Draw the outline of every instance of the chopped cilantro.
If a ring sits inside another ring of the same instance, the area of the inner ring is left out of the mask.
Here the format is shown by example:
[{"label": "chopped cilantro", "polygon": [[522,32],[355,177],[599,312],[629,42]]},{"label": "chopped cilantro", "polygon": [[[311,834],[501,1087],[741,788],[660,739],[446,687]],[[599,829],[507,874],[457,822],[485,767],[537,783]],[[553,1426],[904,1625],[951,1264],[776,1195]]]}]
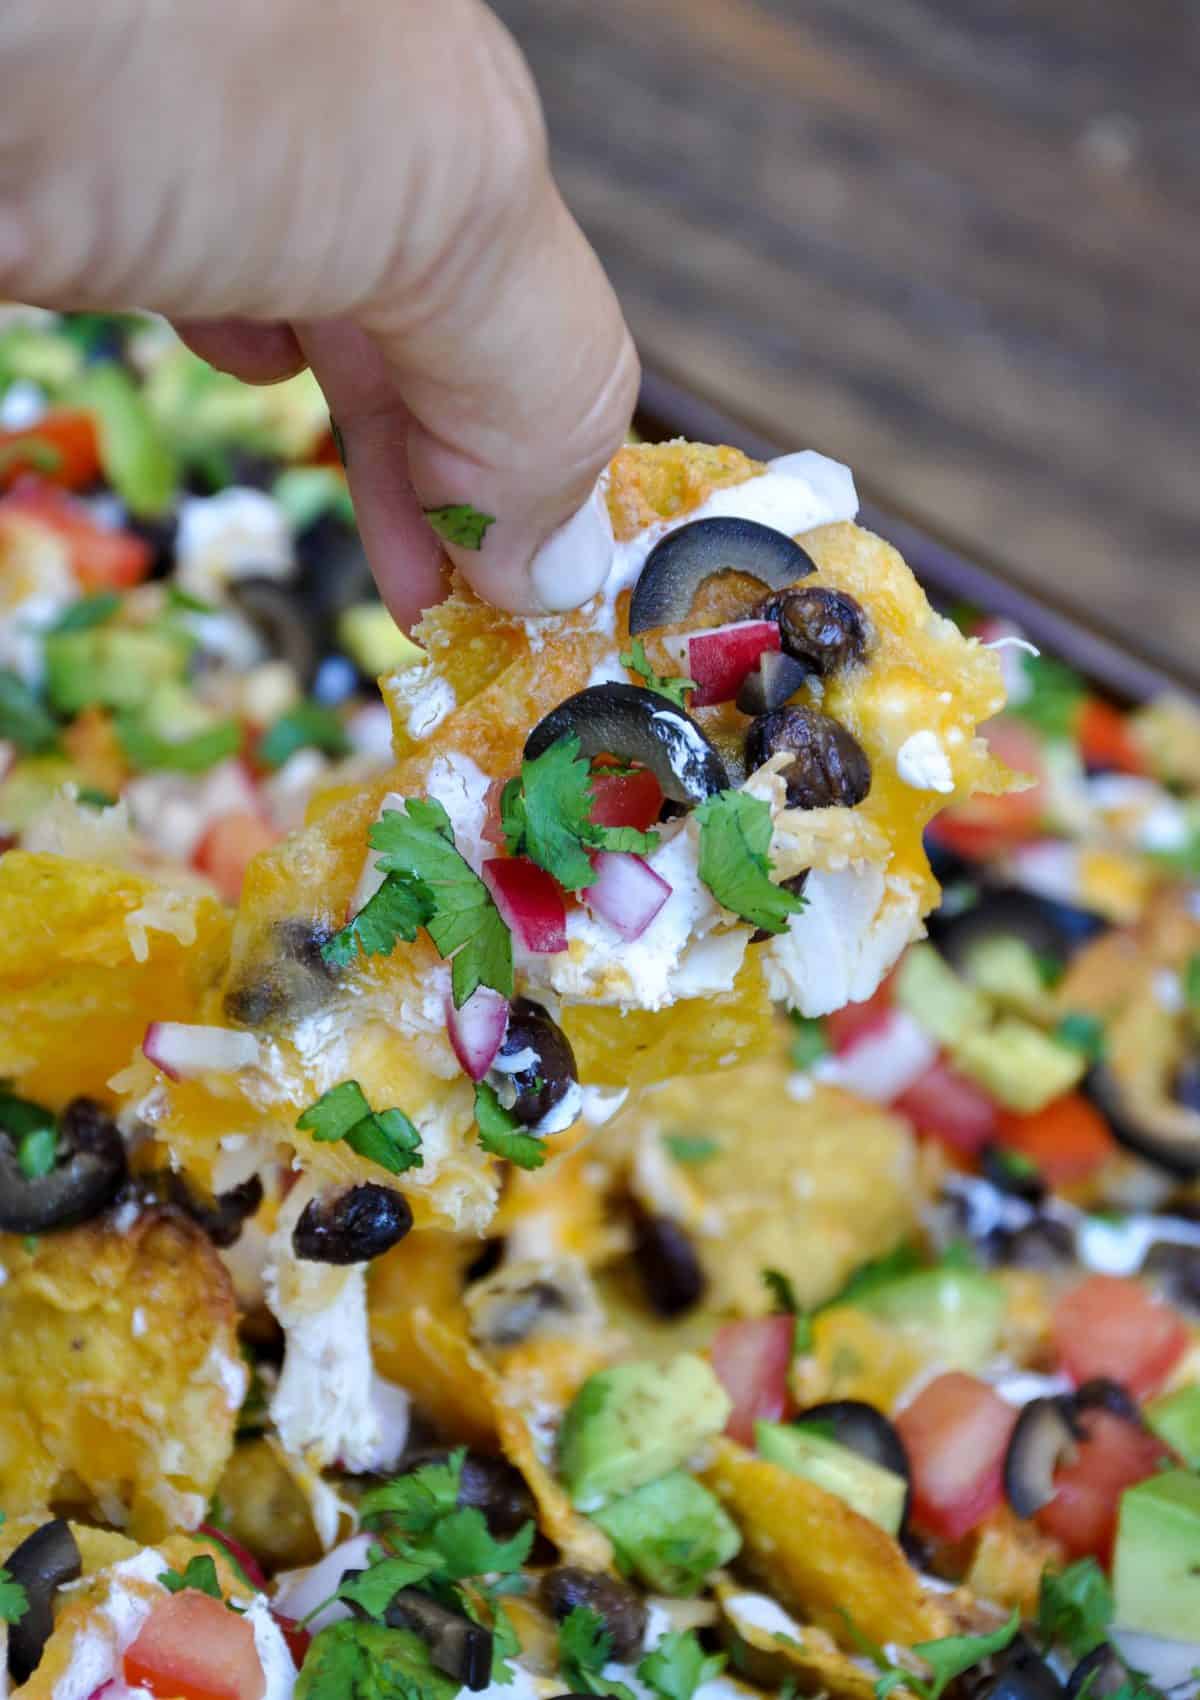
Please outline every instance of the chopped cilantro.
[{"label": "chopped cilantro", "polygon": [[525,854],[568,890],[579,890],[593,883],[594,875],[588,850],[604,849],[648,853],[658,845],[660,835],[627,827],[604,827],[589,820],[594,801],[589,762],[580,755],[580,739],[573,733],[555,741],[537,758],[523,760],[521,774],[507,783],[501,796],[501,822],[508,848],[514,855]]},{"label": "chopped cilantro", "polygon": [[420,1133],[402,1110],[392,1108],[374,1113],[356,1080],[347,1080],[330,1089],[304,1111],[295,1123],[298,1129],[309,1132],[317,1142],[344,1141],[350,1149],[394,1174],[423,1166]]},{"label": "chopped cilantro", "polygon": [[990,1634],[950,1636],[933,1641],[915,1644],[910,1651],[930,1668],[931,1675],[927,1678],[916,1675],[904,1666],[888,1663],[875,1686],[876,1700],[883,1700],[897,1687],[905,1687],[925,1700],[939,1700],[947,1687],[955,1678],[1012,1644],[1020,1630],[1021,1620],[1019,1609],[1015,1609],[1006,1623]]},{"label": "chopped cilantro", "polygon": [[679,708],[686,708],[685,694],[696,688],[695,682],[687,677],[658,676],[646,656],[644,642],[640,637],[632,638],[631,650],[620,655],[621,664],[639,676],[646,688],[663,696]]},{"label": "chopped cilantro", "polygon": [[101,591],[82,597],[69,606],[59,618],[46,628],[48,633],[57,634],[91,629],[108,621],[121,606],[121,598],[117,593]]},{"label": "chopped cilantro", "polygon": [[1184,994],[1188,1010],[1194,1021],[1200,1021],[1200,952],[1194,952],[1190,956],[1184,970],[1183,979]]},{"label": "chopped cilantro", "polygon": [[306,700],[280,716],[264,734],[258,745],[258,757],[267,766],[276,770],[301,748],[312,747],[334,757],[344,756],[350,750],[351,744],[339,716],[332,707]]},{"label": "chopped cilantro", "polygon": [[52,1126],[42,1126],[31,1130],[22,1136],[17,1147],[17,1161],[22,1173],[27,1179],[34,1180],[50,1174],[55,1166],[57,1151],[57,1132]]},{"label": "chopped cilantro", "polygon": [[239,751],[242,740],[242,729],[236,720],[224,720],[177,740],[164,737],[133,712],[122,712],[115,717],[115,730],[124,752],[133,767],[140,771],[204,772]]},{"label": "chopped cilantro", "polygon": [[852,1304],[885,1285],[902,1276],[916,1272],[922,1267],[921,1257],[913,1246],[906,1241],[889,1253],[860,1265],[852,1274],[840,1292],[828,1303],[833,1304]]},{"label": "chopped cilantro", "polygon": [[1010,711],[1033,725],[1047,737],[1072,738],[1078,714],[1086,694],[1082,681],[1072,669],[1052,657],[1022,653],[1020,657],[1021,668],[1029,689],[1023,700],[1009,703]]},{"label": "chopped cilantro", "polygon": [[186,1589],[196,1590],[218,1600],[223,1598],[217,1575],[214,1559],[206,1555],[197,1555],[190,1558],[182,1575],[172,1568],[158,1575],[158,1582],[170,1592],[177,1593]]},{"label": "chopped cilantro", "polygon": [[440,1557],[438,1578],[456,1581],[492,1573],[507,1574],[519,1570],[531,1551],[536,1527],[531,1519],[507,1540],[499,1540],[491,1534],[481,1510],[471,1505],[455,1510],[440,1520],[431,1532],[430,1538]]},{"label": "chopped cilantro", "polygon": [[1085,1558],[1069,1565],[1061,1571],[1046,1570],[1041,1577],[1038,1605],[1038,1627],[1046,1647],[1062,1642],[1076,1660],[1081,1659],[1104,1641],[1114,1610],[1112,1590],[1101,1568],[1093,1558]]},{"label": "chopped cilantro", "polygon": [[348,923],[322,945],[322,957],[333,967],[348,967],[356,960],[360,951],[366,956],[390,954],[399,938],[410,943],[433,912],[433,897],[421,882],[392,874],[386,876],[380,886]]},{"label": "chopped cilantro", "polygon": [[202,614],[211,614],[216,612],[216,605],[172,583],[167,586],[167,608],[172,611]]},{"label": "chopped cilantro", "polygon": [[665,1700],[691,1700],[698,1686],[716,1677],[724,1667],[725,1659],[721,1654],[706,1655],[694,1631],[669,1631],[636,1667],[639,1678]]},{"label": "chopped cilantro", "polygon": [[[28,1596],[23,1585],[14,1580],[7,1569],[0,1567],[0,1622],[11,1624],[19,1623],[25,1615],[29,1608]],[[4,1512],[0,1511],[0,1526],[6,1520]]]},{"label": "chopped cilantro", "polygon": [[415,1633],[374,1623],[350,1620],[332,1624],[319,1632],[307,1652],[295,1688],[295,1700],[453,1700],[461,1685],[433,1667],[429,1648]]},{"label": "chopped cilantro", "polygon": [[282,508],[294,534],[304,531],[329,513],[351,529],[356,525],[352,499],[344,476],[337,468],[328,466],[289,466],[279,474],[272,488],[272,497]]},{"label": "chopped cilantro", "polygon": [[719,1141],[708,1136],[678,1133],[664,1135],[662,1142],[675,1162],[686,1165],[703,1163],[720,1154],[722,1147]]},{"label": "chopped cilantro", "polygon": [[58,741],[58,726],[37,696],[16,673],[0,667],[0,738],[13,744],[23,753],[38,754],[53,749]]},{"label": "chopped cilantro", "polygon": [[62,463],[62,450],[48,438],[35,435],[22,436],[0,446],[0,476],[31,470],[44,474],[53,474]]},{"label": "chopped cilantro", "polygon": [[601,1674],[612,1653],[612,1637],[600,1615],[588,1607],[579,1606],[574,1608],[559,1624],[558,1635],[559,1659],[562,1679],[573,1694],[615,1695],[618,1700],[634,1700],[627,1685],[607,1679]]},{"label": "chopped cilantro", "polygon": [[827,1052],[828,1046],[824,1019],[804,1017],[793,1011],[790,1017],[794,1032],[790,1047],[789,1058],[792,1068],[802,1071],[807,1070]]},{"label": "chopped cilantro", "polygon": [[106,809],[115,805],[118,799],[114,796],[101,790],[92,787],[84,786],[77,789],[76,800],[79,804],[99,810]]},{"label": "chopped cilantro", "polygon": [[486,1082],[480,1081],[475,1087],[475,1111],[480,1147],[492,1154],[511,1161],[523,1169],[538,1169],[545,1163],[545,1153],[540,1140],[527,1132],[501,1104],[493,1088]]},{"label": "chopped cilantro", "polygon": [[358,1502],[359,1520],[371,1528],[381,1521],[393,1520],[410,1533],[423,1533],[456,1508],[461,1485],[461,1476],[467,1449],[459,1448],[443,1463],[427,1464],[365,1493]]},{"label": "chopped cilantro", "polygon": [[1105,1053],[1105,1030],[1103,1022],[1097,1017],[1085,1012],[1070,1012],[1061,1018],[1055,1031],[1057,1038],[1072,1049],[1079,1051],[1092,1062],[1100,1061]]},{"label": "chopped cilantro", "polygon": [[471,550],[481,550],[488,528],[495,523],[495,516],[481,512],[467,502],[424,508],[425,516],[435,533],[445,542]]},{"label": "chopped cilantro", "polygon": [[798,1315],[802,1308],[799,1304],[791,1280],[783,1272],[772,1268],[764,1268],[761,1272],[761,1279],[772,1298],[774,1311],[778,1314]]},{"label": "chopped cilantro", "polygon": [[771,881],[769,851],[773,831],[769,804],[740,790],[723,790],[708,798],[694,813],[700,828],[699,876],[719,903],[756,927],[775,934],[785,932],[789,917],[804,908],[804,898]]}]

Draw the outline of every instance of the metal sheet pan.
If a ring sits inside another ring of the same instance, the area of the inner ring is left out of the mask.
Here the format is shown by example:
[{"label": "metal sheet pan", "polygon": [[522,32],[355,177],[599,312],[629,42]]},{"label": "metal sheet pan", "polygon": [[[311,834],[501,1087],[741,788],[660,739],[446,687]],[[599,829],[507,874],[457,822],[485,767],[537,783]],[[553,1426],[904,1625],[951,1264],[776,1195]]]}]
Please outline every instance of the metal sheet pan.
[{"label": "metal sheet pan", "polygon": [[[1007,579],[998,566],[982,562],[934,535],[920,524],[867,498],[863,502],[859,520],[898,548],[932,597],[943,606],[962,603],[1013,621],[1034,643],[1059,657],[1111,697],[1126,703],[1143,701],[1168,692],[1200,698],[1200,672],[1190,678],[1173,674],[1137,654],[1136,643],[1120,641]],[[660,370],[645,371],[635,426],[650,441],[682,436],[698,441],[732,444],[759,459],[768,459],[798,445],[781,444],[747,422],[729,415]]]}]

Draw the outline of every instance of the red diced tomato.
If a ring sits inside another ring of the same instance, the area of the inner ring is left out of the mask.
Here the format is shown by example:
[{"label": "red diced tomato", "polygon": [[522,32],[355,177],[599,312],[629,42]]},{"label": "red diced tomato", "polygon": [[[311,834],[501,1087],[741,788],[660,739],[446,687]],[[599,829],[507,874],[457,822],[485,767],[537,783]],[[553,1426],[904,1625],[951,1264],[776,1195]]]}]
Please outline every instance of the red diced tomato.
[{"label": "red diced tomato", "polygon": [[1071,1559],[1091,1556],[1107,1563],[1111,1552],[1121,1495],[1125,1489],[1151,1476],[1171,1454],[1153,1434],[1136,1423],[1099,1409],[1084,1412],[1079,1419],[1085,1435],[1078,1443],[1075,1460],[1061,1466],[1054,1476],[1055,1496],[1036,1513],[1036,1522],[1043,1531],[1060,1541]]},{"label": "red diced tomato", "polygon": [[1113,769],[1121,772],[1138,775],[1146,772],[1146,760],[1129,728],[1127,717],[1112,705],[1096,697],[1088,697],[1081,708],[1076,726],[1076,737],[1082,759],[1089,767]]},{"label": "red diced tomato", "polygon": [[908,1118],[919,1133],[935,1137],[951,1150],[968,1156],[977,1154],[994,1136],[997,1122],[997,1106],[984,1090],[939,1059],[893,1102],[893,1108]]},{"label": "red diced tomato", "polygon": [[590,814],[591,821],[598,825],[615,827],[626,826],[647,831],[657,820],[664,801],[662,790],[656,778],[648,769],[637,769],[631,773],[609,772],[600,767],[592,772],[591,781],[594,799]]},{"label": "red diced tomato", "polygon": [[101,470],[98,440],[91,415],[84,411],[62,409],[48,412],[34,425],[18,430],[0,432],[0,488],[9,488],[20,476],[34,474],[61,488],[83,489],[96,480]]},{"label": "red diced tomato", "polygon": [[1137,1279],[1093,1273],[1068,1291],[1056,1305],[1052,1322],[1053,1338],[1063,1370],[1077,1385],[1097,1377],[1120,1381],[1139,1400],[1157,1392],[1188,1345],[1188,1330],[1182,1317],[1169,1305],[1153,1297]]},{"label": "red diced tomato", "polygon": [[1003,1461],[1017,1413],[988,1383],[958,1371],[943,1374],[925,1386],[895,1420],[908,1454],[912,1472],[912,1519],[921,1529],[950,1541],[958,1540],[976,1526],[1001,1501]]},{"label": "red diced tomato", "polygon": [[724,1323],[715,1333],[711,1350],[712,1367],[733,1404],[725,1432],[743,1445],[753,1446],[755,1420],[778,1420],[788,1410],[788,1375],[794,1351],[795,1319],[789,1315],[775,1315]]},{"label": "red diced tomato", "polygon": [[261,815],[250,811],[237,810],[217,817],[207,828],[193,856],[193,865],[210,879],[227,902],[236,903],[240,896],[246,871],[255,856],[278,841],[279,834]]},{"label": "red diced tomato", "polygon": [[147,540],[128,532],[99,525],[82,503],[39,479],[22,477],[2,499],[0,508],[35,520],[62,537],[68,550],[71,568],[82,590],[126,590],[143,581],[150,572],[154,554]]},{"label": "red diced tomato", "polygon": [[938,815],[927,829],[936,842],[964,857],[980,860],[994,856],[1034,835],[1043,812],[1043,765],[1040,746],[1034,732],[1015,719],[999,717],[980,729],[994,755],[1015,772],[1033,776],[1039,782],[1028,790],[996,796],[978,795]]},{"label": "red diced tomato", "polygon": [[833,1052],[840,1055],[860,1040],[886,1026],[891,1007],[893,975],[888,975],[869,999],[843,1006],[826,1017],[826,1028],[829,1045]]},{"label": "red diced tomato", "polygon": [[288,1649],[294,1665],[299,1670],[302,1666],[313,1637],[310,1631],[305,1628],[296,1620],[273,1611],[272,1616]]},{"label": "red diced tomato", "polygon": [[129,1687],[143,1687],[162,1700],[262,1700],[266,1683],[250,1624],[220,1601],[191,1588],[158,1600],[123,1659],[124,1679]]},{"label": "red diced tomato", "polygon": [[1002,1144],[1028,1157],[1052,1187],[1069,1186],[1086,1180],[1116,1153],[1118,1148],[1104,1117],[1081,1093],[1067,1093],[1036,1112],[1024,1115],[1002,1109],[999,1114],[998,1137]]}]

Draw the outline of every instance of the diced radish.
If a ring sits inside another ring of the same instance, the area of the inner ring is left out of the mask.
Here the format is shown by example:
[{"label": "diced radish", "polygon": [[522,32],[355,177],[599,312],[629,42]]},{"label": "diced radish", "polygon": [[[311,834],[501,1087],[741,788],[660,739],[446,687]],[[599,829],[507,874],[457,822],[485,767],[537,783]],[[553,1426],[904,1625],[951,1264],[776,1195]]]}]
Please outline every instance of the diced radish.
[{"label": "diced radish", "polygon": [[489,859],[483,863],[481,873],[505,922],[524,949],[535,954],[552,954],[566,949],[566,913],[562,892],[551,876],[525,857]]},{"label": "diced radish", "polygon": [[891,1009],[881,1024],[868,1031],[840,1055],[819,1065],[820,1077],[843,1087],[860,1097],[888,1104],[906,1092],[925,1074],[937,1058],[937,1047],[915,1020],[903,1010]]},{"label": "diced radish", "polygon": [[507,1026],[509,1009],[508,1002],[500,993],[489,987],[480,985],[459,1009],[450,1001],[447,1007],[447,1028],[454,1052],[467,1075],[474,1081],[479,1081],[485,1076],[502,1044]]},{"label": "diced radish", "polygon": [[632,942],[643,934],[667,901],[673,888],[640,857],[629,852],[600,852],[592,859],[596,880],[582,892],[583,899],[594,912],[607,922],[626,940]]},{"label": "diced radish", "polygon": [[226,1532],[208,1523],[201,1523],[196,1530],[197,1535],[204,1535],[213,1543],[222,1547],[244,1574],[247,1580],[255,1589],[265,1592],[268,1586],[266,1575],[254,1554],[244,1545]]},{"label": "diced radish", "polygon": [[995,1135],[998,1117],[996,1102],[975,1083],[958,1073],[943,1060],[938,1060],[893,1100],[893,1108],[908,1118],[919,1133],[934,1136],[950,1149],[969,1156],[977,1154]]},{"label": "diced radish", "polygon": [[143,1043],[143,1051],[149,1061],[175,1081],[194,1079],[207,1072],[229,1072],[258,1063],[260,1054],[259,1042],[252,1034],[214,1026],[195,1025],[169,1021],[156,1021],[148,1025]]},{"label": "diced radish", "polygon": [[746,620],[687,635],[685,652],[687,673],[697,687],[689,700],[692,708],[733,700],[746,677],[758,663],[764,651],[779,651],[781,644],[780,628],[773,620]]},{"label": "diced radish", "polygon": [[611,772],[600,768],[592,770],[591,781],[594,800],[588,817],[595,825],[615,827],[628,826],[645,831],[657,821],[663,805],[663,793],[655,776],[647,769],[638,769],[630,773]]}]

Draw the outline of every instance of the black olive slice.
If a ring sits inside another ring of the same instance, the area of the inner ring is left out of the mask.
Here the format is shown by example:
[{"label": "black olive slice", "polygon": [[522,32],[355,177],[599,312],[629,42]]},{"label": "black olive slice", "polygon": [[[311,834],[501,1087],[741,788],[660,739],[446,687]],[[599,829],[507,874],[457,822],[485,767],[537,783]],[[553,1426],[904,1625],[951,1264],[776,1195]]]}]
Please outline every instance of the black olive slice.
[{"label": "black olive slice", "polygon": [[1170,1302],[1194,1315],[1200,1314],[1200,1245],[1186,1243],[1176,1240],[1162,1239],[1148,1249],[1139,1273],[1154,1283]]},{"label": "black olive slice", "polygon": [[733,570],[755,579],[771,590],[782,590],[815,571],[815,564],[805,550],[784,532],[751,520],[732,517],[713,517],[689,522],[668,533],[650,551],[633,592],[629,613],[629,628],[632,635],[687,619],[701,584],[711,576]]},{"label": "black olive slice", "polygon": [[83,1097],[72,1100],[58,1120],[58,1157],[54,1168],[44,1175],[29,1178],[18,1163],[18,1140],[0,1122],[0,1230],[23,1234],[36,1234],[81,1223],[99,1214],[114,1200],[126,1177],[126,1151],[116,1123],[97,1102]]},{"label": "black olive slice", "polygon": [[1053,1477],[1058,1466],[1074,1454],[1078,1437],[1070,1398],[1046,1397],[1034,1399],[1023,1408],[1011,1435],[1004,1460],[1003,1477],[1005,1493],[1017,1516],[1030,1517],[1054,1497]]},{"label": "black olive slice", "polygon": [[82,1559],[74,1536],[66,1520],[54,1519],[40,1527],[19,1544],[3,1563],[11,1578],[25,1589],[29,1607],[18,1622],[10,1624],[8,1630],[8,1672],[18,1687],[26,1682],[38,1665],[46,1643],[53,1629],[53,1600],[58,1587],[81,1576]]},{"label": "black olive slice", "polygon": [[829,1425],[834,1440],[873,1463],[909,1481],[911,1472],[908,1454],[899,1433],[887,1416],[866,1401],[844,1399],[819,1403],[804,1410],[794,1420],[798,1425],[813,1424]]},{"label": "black olive slice", "polygon": [[143,1205],[156,1201],[173,1206],[201,1228],[214,1245],[224,1249],[234,1245],[240,1236],[245,1221],[257,1212],[263,1197],[263,1183],[256,1175],[217,1196],[202,1192],[179,1172],[164,1170],[138,1176],[131,1188]]},{"label": "black olive slice", "polygon": [[547,1134],[564,1130],[575,1119],[570,1094],[578,1079],[577,1064],[569,1040],[542,1005],[531,999],[520,997],[512,1000],[505,1037],[492,1066],[491,1077],[503,1106],[525,1127]]},{"label": "black olive slice", "polygon": [[291,587],[265,576],[248,576],[231,582],[229,592],[234,604],[256,627],[272,657],[282,659],[291,665],[303,689],[307,691],[315,674],[318,658],[318,648],[309,617]]},{"label": "black olive slice", "polygon": [[392,1628],[409,1629],[429,1645],[431,1663],[439,1670],[473,1692],[486,1689],[491,1681],[493,1638],[491,1631],[441,1604],[429,1595],[415,1588],[403,1588],[396,1593],[384,1611],[384,1621]]},{"label": "black olive slice", "polygon": [[1066,1688],[1067,1700],[1075,1700],[1084,1693],[1098,1700],[1108,1700],[1130,1682],[1130,1671],[1110,1641],[1106,1640],[1076,1663],[1068,1678]]},{"label": "black olive slice", "polygon": [[1141,1413],[1136,1399],[1124,1385],[1108,1377],[1095,1377],[1081,1384],[1070,1398],[1071,1411],[1076,1414],[1089,1410],[1101,1410],[1141,1427]]},{"label": "black olive slice", "polygon": [[741,712],[753,716],[759,716],[780,707],[792,697],[809,675],[809,669],[791,657],[777,651],[766,651],[744,680],[736,699],[736,706]]},{"label": "black olive slice", "polygon": [[657,693],[626,683],[608,683],[585,688],[556,707],[529,734],[523,752],[527,759],[535,758],[560,739],[574,733],[579,739],[582,756],[590,758],[604,754],[639,763],[653,772],[666,798],[678,803],[694,805],[728,785],[723,759],[697,724],[682,710]]},{"label": "black olive slice", "polygon": [[1083,1082],[1083,1090],[1106,1118],[1116,1139],[1129,1150],[1170,1173],[1187,1179],[1200,1173],[1200,1111],[1164,1096],[1150,1102],[1133,1102],[1113,1067],[1108,1062],[1098,1062],[1092,1066]]},{"label": "black olive slice", "polygon": [[541,1579],[538,1591],[539,1604],[559,1622],[577,1608],[584,1607],[598,1614],[612,1639],[612,1657],[621,1662],[629,1660],[641,1649],[646,1626],[647,1610],[642,1598],[630,1587],[602,1572],[595,1572],[574,1566],[558,1566],[546,1572]]},{"label": "black olive slice", "polygon": [[1062,1700],[1063,1686],[1049,1664],[1024,1637],[1020,1637],[987,1669],[982,1681],[971,1681],[968,1690],[971,1700]]},{"label": "black olive slice", "polygon": [[779,625],[783,653],[812,673],[825,676],[861,662],[866,654],[868,643],[867,621],[860,604],[846,593],[822,587],[807,587],[780,592],[764,599],[751,612],[751,617],[771,620]]},{"label": "black olive slice", "polygon": [[1063,924],[1055,906],[1017,888],[985,888],[976,904],[948,916],[934,913],[929,922],[929,934],[950,966],[969,977],[973,952],[997,938],[1017,939],[1026,944],[1037,957],[1066,962],[1079,942]]},{"label": "black olive slice", "polygon": [[[537,1506],[532,1494],[520,1472],[503,1458],[468,1450],[463,1461],[456,1504],[460,1508],[473,1507],[482,1513],[491,1533],[499,1537],[513,1534],[528,1521],[537,1519]],[[446,1463],[452,1454],[445,1447],[421,1447],[404,1455],[403,1472],[409,1473],[425,1465]]]},{"label": "black olive slice", "polygon": [[310,1200],[298,1219],[291,1238],[297,1259],[342,1265],[368,1262],[384,1253],[406,1236],[413,1224],[412,1210],[404,1196],[393,1188],[373,1183],[366,1183]]},{"label": "black olive slice", "polygon": [[1035,1165],[1020,1153],[990,1141],[979,1154],[982,1175],[1000,1191],[1035,1205],[1041,1202],[1046,1194],[1046,1186]]},{"label": "black olive slice", "polygon": [[868,795],[871,782],[870,761],[854,736],[835,719],[817,711],[789,705],[755,719],[748,732],[746,743],[747,764],[752,773],[781,751],[793,757],[782,773],[786,786],[788,807],[808,809],[836,806],[854,807]]},{"label": "black olive slice", "polygon": [[681,1315],[694,1308],[703,1297],[708,1285],[704,1270],[692,1240],[683,1227],[670,1216],[637,1211],[634,1218],[633,1261],[647,1302],[658,1315],[669,1318]]}]

